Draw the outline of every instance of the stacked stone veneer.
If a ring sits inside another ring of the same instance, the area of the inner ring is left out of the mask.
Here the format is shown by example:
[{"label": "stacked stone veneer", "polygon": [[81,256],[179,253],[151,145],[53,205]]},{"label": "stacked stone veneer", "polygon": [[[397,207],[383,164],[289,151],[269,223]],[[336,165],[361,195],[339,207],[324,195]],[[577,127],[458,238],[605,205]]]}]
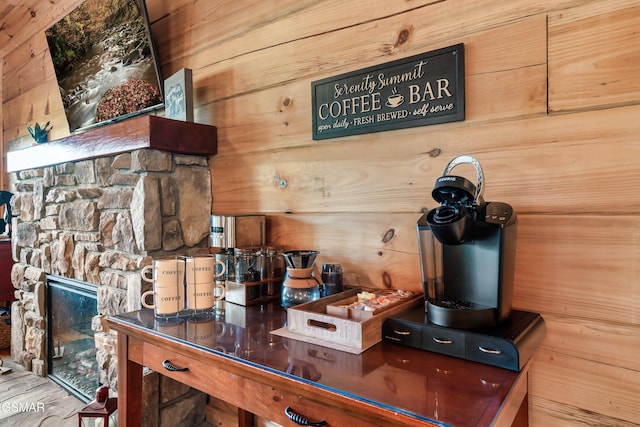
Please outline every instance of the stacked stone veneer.
[{"label": "stacked stone veneer", "polygon": [[12,306],[12,359],[42,376],[46,375],[46,275],[51,274],[70,278],[98,285],[97,300],[99,315],[93,319],[101,382],[113,390],[117,390],[116,334],[109,330],[104,320],[105,316],[140,309],[140,294],[151,287],[141,279],[140,270],[155,258],[174,254],[189,255],[208,253],[209,218],[211,203],[211,183],[207,157],[173,154],[148,148],[127,153],[13,173],[10,179],[13,193],[12,206],[13,210],[12,235],[15,264],[11,272],[16,298]]}]

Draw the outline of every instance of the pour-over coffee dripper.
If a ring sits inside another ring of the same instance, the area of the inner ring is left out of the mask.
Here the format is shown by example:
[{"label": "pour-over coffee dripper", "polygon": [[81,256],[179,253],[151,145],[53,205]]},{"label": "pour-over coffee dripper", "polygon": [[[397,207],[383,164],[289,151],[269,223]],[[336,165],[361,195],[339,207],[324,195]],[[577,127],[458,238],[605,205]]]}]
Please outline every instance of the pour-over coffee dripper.
[{"label": "pour-over coffee dripper", "polygon": [[287,265],[285,277],[282,287],[281,296],[281,305],[286,308],[299,304],[319,299],[321,296],[321,285],[316,277],[319,273],[315,264],[315,260],[319,252],[310,250],[296,250],[282,253]]},{"label": "pour-over coffee dripper", "polygon": [[283,252],[283,256],[289,268],[302,269],[312,267],[319,252],[311,250],[298,250],[294,251]]}]

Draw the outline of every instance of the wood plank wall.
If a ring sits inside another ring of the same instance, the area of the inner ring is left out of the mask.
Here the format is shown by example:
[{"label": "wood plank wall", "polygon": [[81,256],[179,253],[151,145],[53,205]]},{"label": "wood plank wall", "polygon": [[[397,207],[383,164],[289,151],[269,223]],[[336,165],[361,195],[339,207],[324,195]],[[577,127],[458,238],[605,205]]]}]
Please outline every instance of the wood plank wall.
[{"label": "wood plank wall", "polygon": [[[640,0],[512,0],[415,0],[408,2],[373,0],[288,0],[256,2],[249,0],[147,0],[165,77],[184,67],[193,69],[197,121],[216,125],[219,130],[219,154],[211,159],[214,213],[267,213],[269,243],[292,249],[311,248],[321,251],[318,262],[341,262],[349,283],[421,290],[415,223],[422,209],[436,206],[429,193],[448,161],[459,154],[472,154],[480,160],[486,174],[485,199],[512,203],[519,217],[515,301],[517,308],[543,313],[548,333],[532,363],[529,400],[532,426],[640,425],[640,238],[640,197],[638,193],[640,134]],[[459,43],[465,43],[467,118],[461,122],[319,141],[311,140],[311,81]],[[43,36],[33,29],[31,36],[3,49],[3,135],[6,143],[26,136],[25,121],[52,118],[57,132],[66,132]],[[78,0],[58,0],[38,22],[41,30]]]}]

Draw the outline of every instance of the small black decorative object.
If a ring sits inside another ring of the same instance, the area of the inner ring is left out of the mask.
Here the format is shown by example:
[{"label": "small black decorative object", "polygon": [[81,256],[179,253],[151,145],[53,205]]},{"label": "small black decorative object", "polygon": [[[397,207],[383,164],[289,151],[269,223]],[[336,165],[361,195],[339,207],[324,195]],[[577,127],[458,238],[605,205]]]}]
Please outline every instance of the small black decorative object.
[{"label": "small black decorative object", "polygon": [[4,205],[5,209],[3,218],[0,218],[0,234],[4,234],[6,230],[7,225],[9,225],[9,230],[7,234],[9,236],[11,236],[11,227],[10,229],[12,215],[11,210],[10,201],[13,195],[11,192],[5,191],[0,191],[0,207]]},{"label": "small black decorative object", "polygon": [[49,120],[45,125],[41,127],[39,123],[36,123],[35,126],[27,125],[27,129],[34,140],[38,143],[43,143],[48,141],[48,134],[52,127],[51,128]]}]

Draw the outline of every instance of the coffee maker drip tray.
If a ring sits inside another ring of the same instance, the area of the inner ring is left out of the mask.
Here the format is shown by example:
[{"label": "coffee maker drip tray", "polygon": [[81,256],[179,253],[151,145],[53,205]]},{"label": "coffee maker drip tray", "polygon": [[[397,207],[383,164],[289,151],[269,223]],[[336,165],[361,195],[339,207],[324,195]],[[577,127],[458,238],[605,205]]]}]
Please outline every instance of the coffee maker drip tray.
[{"label": "coffee maker drip tray", "polygon": [[[545,324],[540,314],[525,311],[513,310],[508,318],[497,326],[477,329],[469,329],[442,327],[430,321],[422,306],[395,317],[386,319],[382,327],[382,338],[386,341],[486,364],[520,372],[545,336]],[[456,311],[467,314],[470,310],[448,310],[447,314]]]},{"label": "coffee maker drip tray", "polygon": [[463,329],[480,328],[487,328],[496,326],[497,311],[494,307],[490,307],[466,301],[454,300],[433,300],[429,299],[427,303],[428,320],[433,323],[440,326]]}]

